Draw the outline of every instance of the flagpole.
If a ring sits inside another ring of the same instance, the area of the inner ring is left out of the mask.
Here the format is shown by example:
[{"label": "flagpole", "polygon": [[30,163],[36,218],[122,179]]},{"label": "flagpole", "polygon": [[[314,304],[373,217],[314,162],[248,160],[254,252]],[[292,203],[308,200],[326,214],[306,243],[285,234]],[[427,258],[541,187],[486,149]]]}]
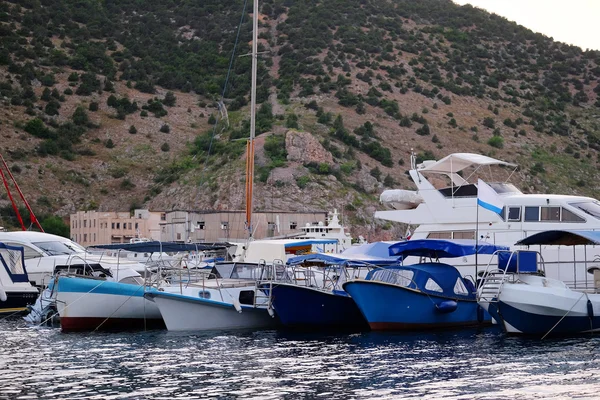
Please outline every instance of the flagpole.
[{"label": "flagpole", "polygon": [[478,215],[479,217],[479,204],[477,200],[476,205],[476,234],[475,255],[475,283],[476,289],[478,286],[478,254],[479,228],[479,220]]}]

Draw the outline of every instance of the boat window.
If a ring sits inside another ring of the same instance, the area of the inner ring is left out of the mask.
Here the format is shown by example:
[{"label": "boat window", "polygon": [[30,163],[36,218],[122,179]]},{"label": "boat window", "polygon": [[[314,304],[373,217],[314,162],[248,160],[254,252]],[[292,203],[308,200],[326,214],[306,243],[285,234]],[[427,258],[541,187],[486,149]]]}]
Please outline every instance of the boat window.
[{"label": "boat window", "polygon": [[507,221],[520,221],[521,219],[521,207],[510,207],[509,206],[508,211]]},{"label": "boat window", "polygon": [[137,285],[143,285],[144,283],[143,279],[140,277],[131,276],[129,277],[124,278],[118,282],[122,283]]},{"label": "boat window", "polygon": [[15,246],[23,247],[24,251],[24,260],[41,257],[42,253],[26,245],[19,243],[7,242],[3,242],[8,245]]},{"label": "boat window", "polygon": [[600,219],[600,203],[597,201],[586,201],[588,202],[570,203],[571,207],[572,206],[598,219]]},{"label": "boat window", "polygon": [[540,220],[543,221],[560,221],[560,207],[541,207],[541,211]]},{"label": "boat window", "polygon": [[253,305],[254,305],[254,291],[252,290],[241,290],[239,296],[239,300],[240,304]]},{"label": "boat window", "polygon": [[210,299],[211,297],[211,296],[210,292],[206,291],[199,291],[198,296],[201,298],[206,299]]},{"label": "boat window", "polygon": [[412,283],[412,279],[414,275],[414,272],[410,270],[394,270],[382,269],[374,272],[373,273],[371,280],[394,284],[400,286],[404,287],[408,287]]},{"label": "boat window", "polygon": [[561,221],[566,222],[585,222],[585,219],[577,215],[568,209],[562,208],[562,210]]},{"label": "boat window", "polygon": [[0,249],[0,261],[8,267],[10,274],[17,275],[21,275],[25,274],[25,269],[23,265],[20,251],[16,250],[8,249]]},{"label": "boat window", "polygon": [[524,220],[524,221],[528,221],[530,222],[535,221],[539,221],[539,207],[525,207]]},{"label": "boat window", "polygon": [[427,237],[427,238],[436,239],[452,239],[452,232],[430,232]]},{"label": "boat window", "polygon": [[440,285],[431,278],[429,278],[426,283],[425,288],[426,289],[430,291],[441,292],[443,292],[443,289],[439,286]]},{"label": "boat window", "polygon": [[454,287],[454,292],[455,294],[464,295],[468,295],[469,293],[463,282],[461,278],[459,277],[456,282],[455,286]]},{"label": "boat window", "polygon": [[453,233],[453,239],[475,239],[475,231],[456,231],[454,232]]},{"label": "boat window", "polygon": [[33,242],[33,244],[41,249],[50,255],[68,255],[82,252],[86,252],[84,248],[73,242],[49,241],[51,242]]}]

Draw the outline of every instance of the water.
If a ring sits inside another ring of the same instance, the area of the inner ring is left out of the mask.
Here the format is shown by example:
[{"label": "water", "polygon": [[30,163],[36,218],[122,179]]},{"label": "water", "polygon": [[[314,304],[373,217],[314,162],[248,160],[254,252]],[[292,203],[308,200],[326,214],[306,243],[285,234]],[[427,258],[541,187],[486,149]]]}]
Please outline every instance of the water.
[{"label": "water", "polygon": [[19,320],[1,320],[0,325],[0,399],[185,399],[200,398],[287,399],[309,398],[326,399],[372,398],[497,399],[534,399],[597,398],[600,390],[599,337],[585,337],[542,341],[505,336],[495,328],[434,333],[396,334],[370,332],[357,334],[314,334],[277,331],[212,333],[175,333],[164,331],[113,333],[61,333],[59,329],[29,327]]}]

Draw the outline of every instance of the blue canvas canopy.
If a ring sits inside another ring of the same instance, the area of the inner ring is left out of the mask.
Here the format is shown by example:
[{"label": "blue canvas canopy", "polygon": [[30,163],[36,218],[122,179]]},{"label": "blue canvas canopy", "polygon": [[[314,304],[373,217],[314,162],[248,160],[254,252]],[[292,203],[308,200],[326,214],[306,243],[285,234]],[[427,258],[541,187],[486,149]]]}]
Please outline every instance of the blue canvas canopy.
[{"label": "blue canvas canopy", "polygon": [[566,231],[568,230],[551,230],[537,233],[527,237],[516,243],[516,245],[565,245],[569,246],[580,245],[600,245],[600,231],[580,230]]},{"label": "blue canvas canopy", "polygon": [[396,242],[376,242],[357,246],[353,246],[339,254],[325,253],[306,254],[288,259],[288,264],[292,265],[301,263],[307,261],[321,261],[328,264],[338,264],[347,263],[351,265],[358,265],[366,263],[376,265],[391,265],[398,262],[399,257],[389,255],[389,247]]},{"label": "blue canvas canopy", "polygon": [[211,244],[201,243],[187,243],[189,244],[171,242],[149,241],[148,242],[128,243],[101,245],[94,245],[93,248],[111,249],[116,250],[120,249],[128,251],[144,253],[167,252],[179,252],[200,251],[224,249],[230,244],[226,243],[215,243]]},{"label": "blue canvas canopy", "polygon": [[452,258],[466,256],[476,254],[492,254],[497,251],[502,250],[509,250],[509,247],[496,245],[485,242],[465,239],[458,240],[424,239],[417,239],[397,243],[389,247],[389,255],[406,257],[410,256],[440,258]]}]

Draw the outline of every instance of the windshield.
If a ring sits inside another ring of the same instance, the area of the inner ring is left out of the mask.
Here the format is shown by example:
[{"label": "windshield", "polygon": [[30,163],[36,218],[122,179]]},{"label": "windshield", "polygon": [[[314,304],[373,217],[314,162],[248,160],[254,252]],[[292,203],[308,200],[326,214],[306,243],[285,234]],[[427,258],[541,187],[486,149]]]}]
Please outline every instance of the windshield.
[{"label": "windshield", "polygon": [[589,201],[585,202],[575,203],[570,203],[570,205],[598,219],[600,219],[600,203],[597,201]]},{"label": "windshield", "polygon": [[73,242],[50,241],[48,242],[38,242],[32,243],[50,255],[68,255],[78,253],[85,252],[84,248]]}]

